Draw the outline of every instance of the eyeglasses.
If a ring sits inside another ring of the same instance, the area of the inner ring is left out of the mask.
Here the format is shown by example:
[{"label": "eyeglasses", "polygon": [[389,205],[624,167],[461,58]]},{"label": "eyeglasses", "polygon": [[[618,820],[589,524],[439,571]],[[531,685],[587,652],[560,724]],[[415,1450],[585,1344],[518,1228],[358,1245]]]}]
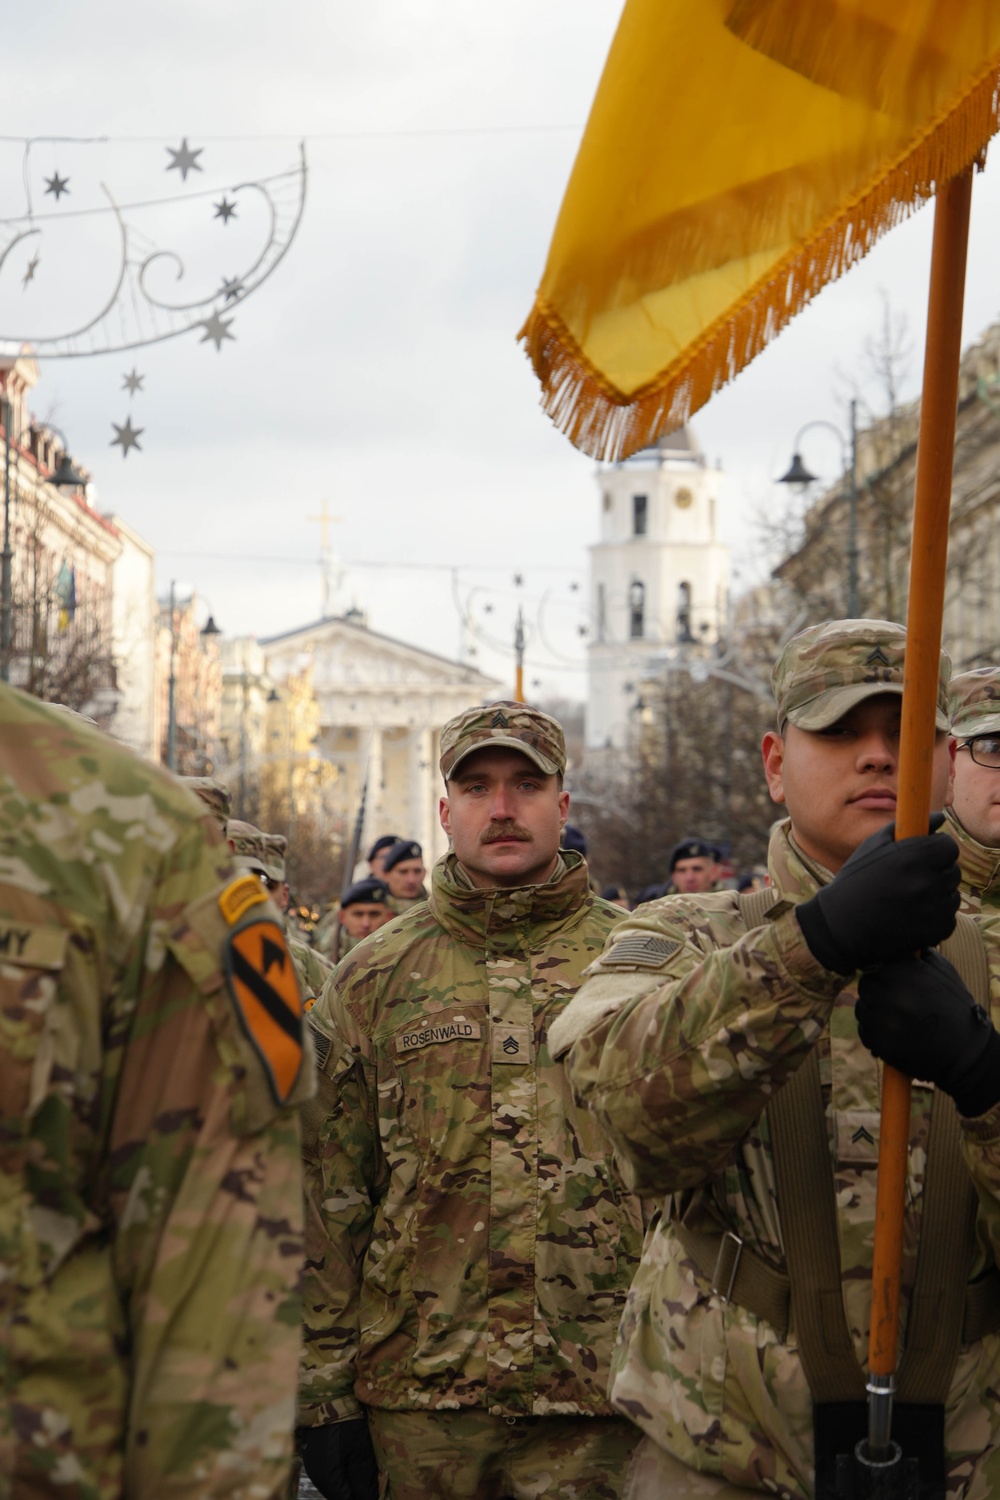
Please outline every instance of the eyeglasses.
[{"label": "eyeglasses", "polygon": [[987,735],[973,737],[963,742],[958,748],[968,750],[973,761],[977,764],[987,768],[1000,770],[1000,736]]}]

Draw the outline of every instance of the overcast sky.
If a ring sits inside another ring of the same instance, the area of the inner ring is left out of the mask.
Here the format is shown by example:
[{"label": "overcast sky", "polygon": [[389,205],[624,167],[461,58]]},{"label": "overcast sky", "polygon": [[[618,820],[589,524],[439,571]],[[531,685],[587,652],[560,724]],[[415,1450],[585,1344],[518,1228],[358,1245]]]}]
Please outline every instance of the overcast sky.
[{"label": "overcast sky", "polygon": [[[220,0],[94,1],[27,7],[5,37],[5,109],[0,174],[5,220],[25,214],[23,137],[107,137],[103,143],[39,142],[28,153],[28,184],[46,233],[13,247],[0,272],[0,333],[50,335],[85,323],[106,297],[117,266],[113,216],[72,217],[67,210],[101,206],[103,182],[119,204],[184,199],[126,213],[139,245],[178,251],[188,271],[178,292],[171,265],[156,263],[160,294],[200,296],[253,263],[266,240],[266,216],[254,193],[236,193],[237,216],[223,223],[214,206],[232,186],[293,167],[304,138],[310,175],[298,238],[271,278],[234,311],[233,335],[219,352],[197,332],[138,351],[43,364],[32,408],[64,428],[72,450],[94,473],[101,508],[118,512],[157,548],[158,586],[195,587],[227,634],[274,634],[318,618],[321,598],[318,513],[326,501],[346,576],[337,604],[365,607],[371,627],[453,657],[460,650],[460,609],[475,621],[482,667],[509,677],[509,664],[488,642],[508,640],[518,598],[529,628],[528,678],[537,694],[582,693],[587,547],[597,536],[595,466],[576,452],[539,411],[535,380],[514,339],[532,299],[575,150],[621,8],[616,0],[508,0],[500,7],[455,0],[289,0],[265,7]],[[769,481],[784,469],[797,428],[814,417],[843,422],[850,375],[864,382],[864,348],[881,320],[883,292],[910,329],[907,396],[919,389],[931,215],[924,209],[806,312],[692,424],[705,452],[727,471],[721,528],[735,549],[739,584],[756,576],[754,514],[779,500]],[[976,180],[964,340],[968,343],[999,315],[1000,169],[995,164]],[[832,479],[841,460],[834,439],[816,433],[806,457]],[[128,413],[144,434],[126,459],[108,443]],[[183,138],[202,155],[185,182],[166,166]],[[43,187],[56,171],[71,184],[58,203]],[[121,383],[133,366],[146,378],[131,402]],[[39,254],[34,279],[21,286],[31,254]]]}]

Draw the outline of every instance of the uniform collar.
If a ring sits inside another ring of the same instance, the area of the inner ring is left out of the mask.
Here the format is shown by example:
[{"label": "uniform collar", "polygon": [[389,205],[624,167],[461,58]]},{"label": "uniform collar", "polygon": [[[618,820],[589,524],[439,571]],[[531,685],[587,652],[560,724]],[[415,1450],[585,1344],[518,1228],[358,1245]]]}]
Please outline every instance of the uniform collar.
[{"label": "uniform collar", "polygon": [[592,903],[586,861],[576,851],[563,851],[552,877],[545,883],[505,889],[474,887],[453,852],[438,861],[433,870],[429,906],[436,920],[453,935],[478,944],[508,940],[519,941],[524,924],[559,924]]},{"label": "uniform collar", "polygon": [[944,830],[952,836],[958,845],[962,886],[984,895],[1000,885],[1000,849],[982,845],[967,831],[949,807],[945,812]]},{"label": "uniform collar", "polygon": [[821,887],[833,879],[832,872],[820,863],[804,853],[791,834],[791,819],[786,819],[775,828],[770,839],[768,851],[768,863],[771,886],[782,900],[789,905],[808,899]]}]

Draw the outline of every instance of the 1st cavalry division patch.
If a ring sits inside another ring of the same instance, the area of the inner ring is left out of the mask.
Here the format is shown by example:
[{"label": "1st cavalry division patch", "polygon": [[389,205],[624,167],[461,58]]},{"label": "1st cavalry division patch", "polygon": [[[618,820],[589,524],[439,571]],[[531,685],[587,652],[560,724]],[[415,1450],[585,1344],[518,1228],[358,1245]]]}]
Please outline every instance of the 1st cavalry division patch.
[{"label": "1st cavalry division patch", "polygon": [[291,1094],[303,1063],[303,1009],[297,978],[282,930],[274,921],[266,919],[250,923],[231,933],[226,946],[226,969],[229,989],[245,1032],[264,1065],[273,1097],[283,1105]]}]

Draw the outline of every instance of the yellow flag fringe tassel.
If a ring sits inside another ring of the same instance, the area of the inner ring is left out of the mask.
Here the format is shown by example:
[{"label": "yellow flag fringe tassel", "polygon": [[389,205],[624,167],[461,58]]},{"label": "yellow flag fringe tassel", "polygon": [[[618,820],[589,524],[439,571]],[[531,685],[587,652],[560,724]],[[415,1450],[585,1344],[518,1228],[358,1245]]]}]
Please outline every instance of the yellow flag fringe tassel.
[{"label": "yellow flag fringe tassel", "polygon": [[927,128],[912,147],[824,225],[780,261],[771,273],[715,321],[653,380],[630,395],[623,394],[594,367],[559,314],[539,296],[518,336],[543,387],[542,408],[577,448],[595,459],[617,462],[677,428],[733,378],[826,286],[867,254],[878,239],[930,199],[938,185],[959,173],[984,153],[984,144],[1000,127],[1000,80],[997,61],[993,59],[960,101]]}]

